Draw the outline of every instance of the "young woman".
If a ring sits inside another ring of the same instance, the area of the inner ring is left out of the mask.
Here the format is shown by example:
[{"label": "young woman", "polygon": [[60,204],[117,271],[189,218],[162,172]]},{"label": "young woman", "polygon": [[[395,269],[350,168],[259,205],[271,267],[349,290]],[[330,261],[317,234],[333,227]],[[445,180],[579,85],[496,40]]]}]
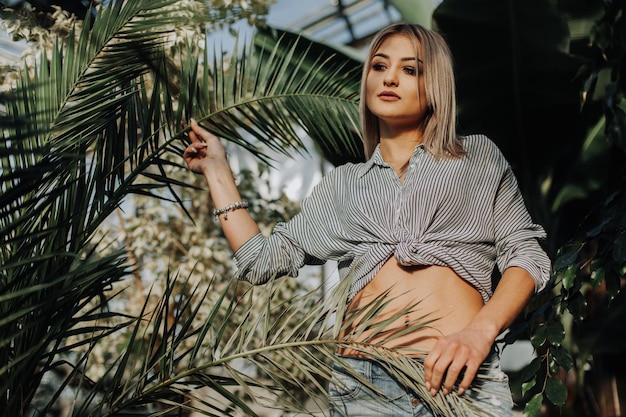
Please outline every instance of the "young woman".
[{"label": "young woman", "polygon": [[[191,143],[183,154],[190,170],[205,176],[222,228],[236,256],[239,277],[258,285],[275,276],[296,275],[303,264],[337,260],[341,278],[351,279],[347,310],[365,306],[377,297],[385,296],[392,300],[378,316],[382,321],[419,300],[419,307],[389,325],[395,329],[430,312],[439,318],[421,331],[395,338],[384,347],[429,352],[423,360],[426,394],[471,395],[480,405],[481,415],[512,416],[512,403],[506,375],[501,372],[493,341],[521,312],[533,294],[546,287],[552,264],[537,240],[545,238],[543,229],[531,221],[510,166],[493,142],[481,134],[461,137],[456,133],[456,101],[452,60],[448,46],[440,35],[417,25],[395,24],[382,30],[374,39],[364,66],[361,96],[362,133],[367,162],[340,166],[329,172],[301,204],[301,212],[289,222],[278,224],[270,236],[263,236],[245,208],[236,187],[220,140],[191,121]],[[334,369],[340,384],[331,384],[331,415],[370,416],[431,416],[436,414],[425,397],[395,381],[364,349],[340,348],[336,354],[386,395],[376,395],[337,364]],[[369,333],[347,333],[341,336],[356,343],[365,339]],[[501,273],[497,287],[492,291],[492,272],[497,265]],[[479,368],[487,375],[476,378]]]}]

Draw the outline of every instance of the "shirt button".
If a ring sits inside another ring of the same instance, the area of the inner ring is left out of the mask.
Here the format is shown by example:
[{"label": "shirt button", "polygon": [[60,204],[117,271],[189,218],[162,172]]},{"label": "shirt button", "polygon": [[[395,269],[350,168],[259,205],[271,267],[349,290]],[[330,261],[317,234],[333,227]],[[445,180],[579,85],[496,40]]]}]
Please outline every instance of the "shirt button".
[{"label": "shirt button", "polygon": [[420,400],[417,398],[413,398],[412,400],[412,404],[414,407],[419,405],[420,404]]}]

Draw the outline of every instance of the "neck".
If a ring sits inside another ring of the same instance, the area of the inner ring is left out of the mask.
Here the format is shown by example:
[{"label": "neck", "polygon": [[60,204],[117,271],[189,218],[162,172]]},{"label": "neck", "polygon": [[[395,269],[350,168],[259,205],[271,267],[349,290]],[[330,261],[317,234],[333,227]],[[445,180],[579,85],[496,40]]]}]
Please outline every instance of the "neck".
[{"label": "neck", "polygon": [[390,137],[381,135],[380,144],[380,150],[382,158],[385,162],[392,166],[401,181],[403,181],[409,161],[415,149],[421,142],[421,135],[417,135],[417,131],[413,130],[398,134]]},{"label": "neck", "polygon": [[388,131],[386,132],[381,131],[380,144],[381,155],[385,161],[389,163],[396,162],[407,161],[412,154],[416,146],[422,143],[422,137],[421,132],[411,129],[412,130],[400,131],[395,131],[393,135],[390,135]]}]

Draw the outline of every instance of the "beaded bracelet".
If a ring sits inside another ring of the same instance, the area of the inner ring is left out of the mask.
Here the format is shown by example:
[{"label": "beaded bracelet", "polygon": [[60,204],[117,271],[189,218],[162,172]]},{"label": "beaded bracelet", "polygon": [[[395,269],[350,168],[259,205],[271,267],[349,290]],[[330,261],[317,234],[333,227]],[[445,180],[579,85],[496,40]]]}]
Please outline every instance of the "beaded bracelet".
[{"label": "beaded bracelet", "polygon": [[213,212],[216,221],[219,220],[219,216],[223,214],[224,216],[224,220],[227,220],[228,212],[234,211],[240,209],[246,209],[249,207],[249,203],[246,201],[240,201],[231,204],[220,209],[214,209]]}]

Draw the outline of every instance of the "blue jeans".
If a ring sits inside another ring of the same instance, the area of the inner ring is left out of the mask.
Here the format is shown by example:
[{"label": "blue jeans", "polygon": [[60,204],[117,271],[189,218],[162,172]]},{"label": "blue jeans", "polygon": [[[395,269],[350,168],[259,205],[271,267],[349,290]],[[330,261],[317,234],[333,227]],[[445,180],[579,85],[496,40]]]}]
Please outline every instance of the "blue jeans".
[{"label": "blue jeans", "polygon": [[[330,417],[399,417],[476,416],[513,417],[513,404],[507,375],[501,370],[498,353],[492,352],[484,363],[471,387],[460,398],[453,393],[446,396],[449,412],[438,409],[428,395],[420,395],[401,384],[384,369],[377,361],[369,359],[338,356],[352,368],[352,373],[336,362],[333,366],[333,381],[329,388]],[[456,406],[466,395],[474,401],[463,401],[467,404],[472,403],[469,413],[464,413]],[[358,380],[353,376],[355,372],[383,393],[373,392],[371,387]],[[420,365],[419,360],[415,359],[416,365]]]}]

